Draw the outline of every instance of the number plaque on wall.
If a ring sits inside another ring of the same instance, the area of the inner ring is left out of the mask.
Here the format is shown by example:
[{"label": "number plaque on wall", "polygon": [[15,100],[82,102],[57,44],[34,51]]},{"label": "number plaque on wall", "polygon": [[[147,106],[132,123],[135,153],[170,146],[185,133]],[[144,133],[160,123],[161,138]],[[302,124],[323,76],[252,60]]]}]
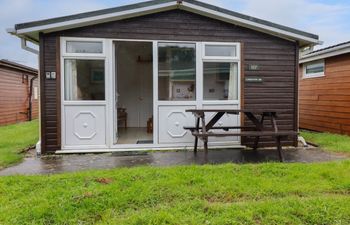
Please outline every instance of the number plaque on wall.
[{"label": "number plaque on wall", "polygon": [[245,77],[245,82],[248,83],[261,83],[263,82],[263,78],[255,76],[248,76],[250,77]]},{"label": "number plaque on wall", "polygon": [[252,71],[256,71],[260,69],[259,65],[257,64],[249,64],[248,66],[248,70]]}]

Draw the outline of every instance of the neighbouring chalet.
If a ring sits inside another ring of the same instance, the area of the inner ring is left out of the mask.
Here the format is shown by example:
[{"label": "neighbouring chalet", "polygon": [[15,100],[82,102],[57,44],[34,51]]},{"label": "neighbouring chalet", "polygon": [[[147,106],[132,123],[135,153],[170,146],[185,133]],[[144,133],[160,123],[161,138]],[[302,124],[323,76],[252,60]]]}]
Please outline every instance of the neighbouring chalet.
[{"label": "neighbouring chalet", "polygon": [[[17,24],[9,32],[21,38],[25,45],[28,41],[39,44],[40,50],[41,128],[41,152],[46,153],[100,152],[126,150],[193,148],[193,136],[182,128],[186,125],[194,126],[194,116],[190,113],[185,113],[185,109],[206,108],[250,108],[289,109],[290,113],[281,115],[278,120],[281,129],[298,131],[298,70],[299,48],[319,44],[318,36],[309,33],[234,12],[198,1],[155,0],[131,5],[39,21]],[[246,138],[238,139],[209,139],[209,145],[232,147],[252,144],[252,139]],[[248,121],[238,116],[226,115],[218,124],[234,126],[241,125]],[[274,142],[267,138],[260,141],[262,145],[267,146]],[[296,138],[283,143],[290,145],[296,145]]]},{"label": "neighbouring chalet", "polygon": [[38,70],[33,68],[28,67],[17,63],[6,60],[0,60],[0,126],[5,125],[14,124],[20,122],[29,121],[38,117],[38,101],[39,95],[38,78]]},{"label": "neighbouring chalet", "polygon": [[299,95],[300,107],[300,127],[303,128],[316,131],[337,133],[350,135],[350,42],[346,42],[307,53],[301,56],[300,61],[300,91]]}]

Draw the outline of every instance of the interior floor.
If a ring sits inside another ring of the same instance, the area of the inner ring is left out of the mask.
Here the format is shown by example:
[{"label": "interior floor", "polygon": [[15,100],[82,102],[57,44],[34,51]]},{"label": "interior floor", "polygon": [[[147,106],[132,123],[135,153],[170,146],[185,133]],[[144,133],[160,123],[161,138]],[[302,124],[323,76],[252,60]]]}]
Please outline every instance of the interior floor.
[{"label": "interior floor", "polygon": [[147,133],[147,128],[118,128],[119,132],[117,144],[152,144],[153,142],[153,134],[151,133]]}]

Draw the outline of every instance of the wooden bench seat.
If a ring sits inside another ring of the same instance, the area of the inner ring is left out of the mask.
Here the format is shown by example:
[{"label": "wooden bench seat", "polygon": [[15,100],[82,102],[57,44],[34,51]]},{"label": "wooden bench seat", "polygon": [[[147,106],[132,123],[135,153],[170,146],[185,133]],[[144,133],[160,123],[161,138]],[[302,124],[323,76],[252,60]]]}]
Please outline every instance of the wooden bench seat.
[{"label": "wooden bench seat", "polygon": [[[282,151],[281,139],[290,136],[297,136],[299,132],[291,131],[265,131],[267,130],[261,131],[235,131],[237,132],[228,131],[220,133],[216,132],[209,131],[205,133],[202,132],[202,130],[198,129],[198,131],[191,129],[190,130],[192,131],[192,135],[196,137],[195,146],[195,151],[196,153],[197,145],[197,140],[198,138],[203,139],[205,144],[207,143],[208,139],[208,137],[232,137],[236,136],[243,137],[255,137],[255,143],[253,149],[256,150],[258,146],[258,142],[260,137],[266,136],[273,137],[276,139],[276,145],[279,156],[281,162],[285,160],[283,156]],[[224,127],[220,127],[221,129]],[[231,126],[230,129],[232,129]]]},{"label": "wooden bench seat", "polygon": [[[248,127],[232,126],[222,126],[220,127],[213,127],[209,129],[214,130],[224,130],[226,131],[234,129],[254,129],[254,127]],[[197,128],[195,127],[184,127],[185,130],[195,131]],[[202,130],[202,127],[200,127],[197,129]]]},{"label": "wooden bench seat", "polygon": [[220,133],[212,132],[210,131],[204,134],[205,133],[194,131],[191,133],[195,136],[200,137],[220,137],[237,136],[241,136],[252,137],[269,136],[275,137],[279,136],[281,137],[288,136],[297,136],[298,134],[297,132],[291,131],[276,131],[278,132],[272,131],[250,131],[234,132],[230,132]]}]

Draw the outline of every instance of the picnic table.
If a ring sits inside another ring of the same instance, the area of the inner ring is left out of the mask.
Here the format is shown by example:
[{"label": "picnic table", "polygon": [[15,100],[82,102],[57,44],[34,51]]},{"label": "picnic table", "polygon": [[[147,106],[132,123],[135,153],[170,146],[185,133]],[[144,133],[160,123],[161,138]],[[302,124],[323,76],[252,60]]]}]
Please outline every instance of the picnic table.
[{"label": "picnic table", "polygon": [[[279,113],[286,113],[289,111],[283,110],[243,109],[190,109],[185,112],[191,112],[195,117],[195,127],[183,127],[187,130],[190,130],[195,138],[194,148],[194,152],[197,153],[198,141],[199,137],[203,141],[205,156],[207,159],[208,149],[208,137],[228,137],[233,136],[244,137],[254,137],[255,139],[253,149],[257,150],[259,143],[260,137],[267,136],[274,137],[276,142],[276,146],[281,163],[284,159],[282,148],[281,139],[290,136],[295,136],[299,134],[295,131],[279,131],[276,120]],[[231,114],[236,115],[243,114],[252,122],[253,126],[214,126],[221,118],[224,114]],[[214,113],[214,115],[208,123],[206,123],[205,113]],[[269,118],[271,122],[271,126],[265,126],[263,122]],[[219,130],[222,130],[226,132],[216,132]]]}]

